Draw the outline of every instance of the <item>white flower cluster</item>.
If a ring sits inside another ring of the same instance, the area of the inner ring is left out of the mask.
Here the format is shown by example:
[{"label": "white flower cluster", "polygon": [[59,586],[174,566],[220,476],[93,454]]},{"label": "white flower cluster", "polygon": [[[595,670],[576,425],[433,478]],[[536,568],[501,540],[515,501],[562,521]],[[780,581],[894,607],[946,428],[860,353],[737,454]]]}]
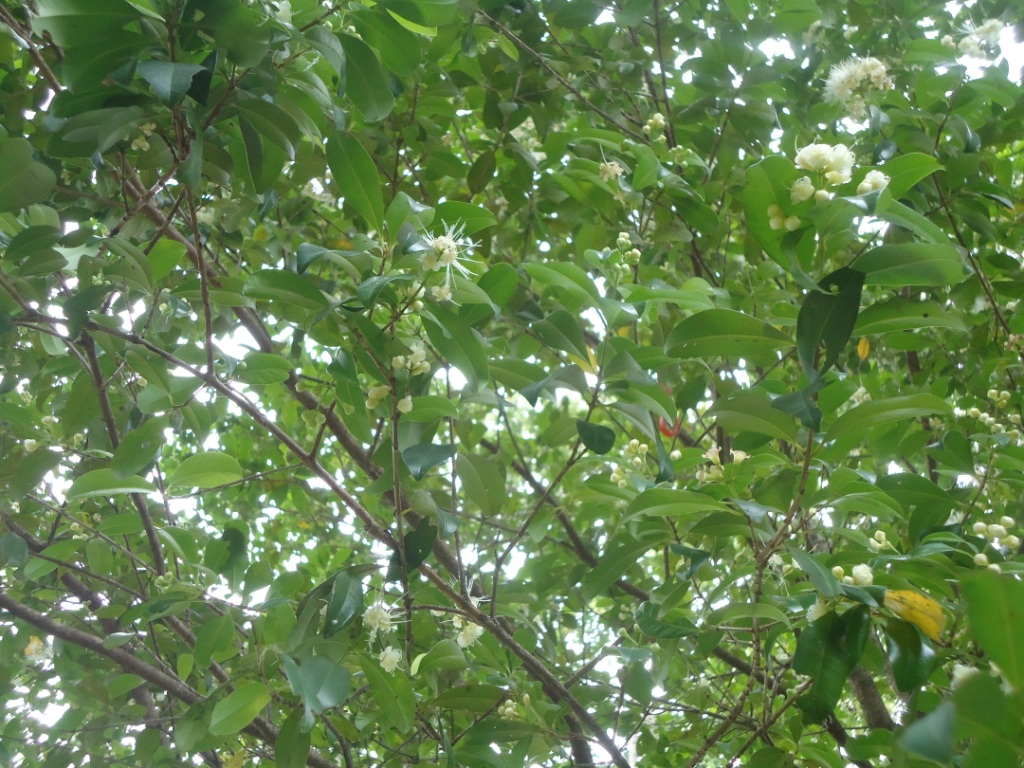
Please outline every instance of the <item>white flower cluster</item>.
[{"label": "white flower cluster", "polygon": [[873,535],[872,539],[867,542],[870,549],[876,552],[889,549],[895,550],[895,547],[888,540],[885,531],[881,530],[876,530]]},{"label": "white flower cluster", "polygon": [[132,149],[142,151],[146,151],[150,149],[150,145],[148,139],[156,129],[156,123],[148,122],[138,126],[142,132],[142,135],[136,137],[131,144]]},{"label": "white flower cluster", "polygon": [[390,388],[386,385],[374,385],[368,390],[365,405],[368,410],[372,410],[390,396]]},{"label": "white flower cluster", "polygon": [[852,169],[856,159],[854,153],[844,144],[831,145],[820,143],[814,143],[800,149],[794,159],[796,166],[804,170],[812,171],[825,179],[829,185],[836,185],[848,182],[851,177]]},{"label": "white flower cluster", "polygon": [[398,355],[392,358],[392,368],[397,371],[408,370],[411,375],[417,375],[429,373],[431,367],[427,359],[427,352],[422,343],[415,341],[409,345],[411,352],[407,355]]},{"label": "white flower cluster", "polygon": [[656,113],[650,117],[642,128],[643,133],[653,139],[657,139],[661,137],[667,125],[665,118],[661,113]]},{"label": "white flower cluster", "polygon": [[[647,465],[646,458],[650,450],[650,446],[636,439],[632,439],[628,443],[623,452],[626,459],[628,459],[633,468],[641,472],[646,471]],[[617,467],[611,471],[610,480],[620,488],[626,488],[628,484],[627,474],[621,469]]]},{"label": "white flower cluster", "polygon": [[941,42],[948,47],[958,50],[961,54],[976,58],[989,58],[998,54],[1000,49],[999,44],[1000,37],[1005,25],[997,19],[990,19],[973,28],[958,42],[950,35],[944,36]]},{"label": "white flower cluster", "polygon": [[[1005,418],[1012,426],[1008,429],[997,417],[976,407],[972,407],[965,411],[967,415],[979,421],[995,434],[1006,434],[1013,439],[1019,441],[1022,435],[1019,428],[1022,424],[1022,419],[1019,413],[1006,413]],[[1010,392],[1005,390],[998,391],[990,388],[987,393],[988,398],[992,401],[996,411],[1004,409],[1008,406],[1011,398]]]},{"label": "white flower cluster", "polygon": [[848,585],[863,586],[869,586],[873,584],[873,573],[870,567],[866,564],[861,563],[853,567],[851,574],[847,575],[843,567],[837,565],[831,569],[832,574],[843,583]]},{"label": "white flower cluster", "polygon": [[865,177],[859,184],[857,188],[857,195],[863,195],[875,191],[879,191],[885,188],[888,184],[890,180],[889,176],[878,170],[870,170]]},{"label": "white flower cluster", "polygon": [[973,524],[972,530],[975,534],[988,538],[993,546],[1001,546],[1011,549],[1017,549],[1020,544],[1020,538],[1016,535],[1007,533],[1009,530],[1017,528],[1017,521],[1012,516],[1002,515],[998,523],[987,523],[980,521]]},{"label": "white flower cluster", "polygon": [[825,99],[842,104],[851,118],[860,121],[866,119],[868,112],[867,107],[868,99],[874,92],[892,89],[893,83],[887,72],[885,64],[874,57],[861,58],[852,58],[832,67],[828,78],[825,90]]},{"label": "white flower cluster", "polygon": [[369,629],[371,643],[378,633],[382,635],[394,632],[396,628],[394,620],[392,616],[390,608],[381,602],[376,602],[366,609],[363,615],[363,621]]}]

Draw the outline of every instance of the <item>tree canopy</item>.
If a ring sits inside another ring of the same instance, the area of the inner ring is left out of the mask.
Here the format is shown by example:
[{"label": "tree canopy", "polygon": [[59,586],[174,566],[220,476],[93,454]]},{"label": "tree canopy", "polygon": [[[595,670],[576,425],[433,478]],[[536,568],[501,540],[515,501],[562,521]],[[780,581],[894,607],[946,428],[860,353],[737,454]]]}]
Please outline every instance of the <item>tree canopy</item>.
[{"label": "tree canopy", "polygon": [[1024,765],[1024,435],[1022,431],[1024,103],[1012,0],[951,4],[913,0],[615,0],[0,0],[0,767],[51,768],[70,766],[468,766],[1009,766]]}]

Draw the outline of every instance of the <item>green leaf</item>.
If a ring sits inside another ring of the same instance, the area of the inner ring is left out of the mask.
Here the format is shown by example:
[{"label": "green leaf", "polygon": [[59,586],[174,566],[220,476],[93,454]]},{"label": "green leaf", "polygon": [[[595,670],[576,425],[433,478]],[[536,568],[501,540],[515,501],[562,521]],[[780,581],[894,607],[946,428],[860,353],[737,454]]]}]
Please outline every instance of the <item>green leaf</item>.
[{"label": "green leaf", "polygon": [[615,433],[612,429],[577,418],[576,422],[576,430],[584,446],[589,450],[599,455],[604,455],[611,451],[615,441]]},{"label": "green leaf", "polygon": [[917,153],[906,153],[888,161],[882,168],[885,174],[891,179],[886,187],[893,199],[900,199],[916,184],[937,171],[942,170],[943,166],[931,154]]},{"label": "green leaf", "polygon": [[47,166],[33,159],[33,146],[26,140],[20,137],[0,141],[0,211],[16,211],[47,199],[56,184],[56,174]]},{"label": "green leaf", "polygon": [[221,736],[237,733],[251,723],[271,700],[270,693],[264,684],[259,682],[249,682],[239,686],[225,698],[217,702],[212,713],[210,723],[210,733]]},{"label": "green leaf", "polygon": [[334,180],[346,202],[365,218],[372,228],[380,231],[384,218],[385,211],[379,175],[372,158],[358,141],[347,133],[337,132],[328,141],[326,151],[327,160]]},{"label": "green leaf", "polygon": [[424,27],[433,27],[445,25],[453,21],[458,11],[458,0],[380,0],[379,4],[401,17]]},{"label": "green leaf", "polygon": [[915,243],[879,245],[867,251],[852,263],[852,268],[866,274],[865,284],[875,286],[903,287],[912,286],[944,286],[959,283],[967,275],[960,252],[951,245],[943,245]]},{"label": "green leaf", "polygon": [[431,343],[451,365],[455,366],[474,386],[487,381],[489,374],[487,352],[479,334],[463,317],[438,306],[426,307],[421,317]]},{"label": "green leaf", "polygon": [[727,357],[731,358],[748,357],[766,353],[794,344],[790,337],[761,320],[736,311],[724,309],[712,309],[697,313],[685,319],[672,330],[666,342],[666,354],[683,359],[702,357]]},{"label": "green leaf", "polygon": [[673,639],[695,634],[699,629],[690,620],[682,616],[673,616],[668,620],[659,619],[659,606],[645,600],[640,605],[635,614],[635,620],[637,625],[644,634],[655,639]]},{"label": "green leaf", "polygon": [[1024,687],[1024,643],[1020,642],[1024,635],[1024,583],[986,571],[979,571],[963,577],[962,586],[966,600],[967,618],[971,633],[985,654],[997,664],[1008,682],[1017,689]]},{"label": "green leaf", "polygon": [[497,221],[493,213],[485,208],[473,204],[456,201],[446,201],[436,206],[434,221],[436,227],[440,221],[450,225],[460,224],[464,229],[465,235],[471,235],[483,229],[496,225]]},{"label": "green leaf", "polygon": [[410,730],[415,719],[416,708],[412,689],[406,676],[401,674],[390,675],[384,672],[376,660],[364,655],[361,658],[361,667],[369,685],[373,700],[378,704],[385,717],[398,732],[404,734]]},{"label": "green leaf", "polygon": [[200,669],[205,671],[211,662],[211,656],[225,652],[234,645],[236,637],[236,627],[229,613],[220,616],[216,616],[204,625],[196,634],[196,639],[194,655],[194,663]]},{"label": "green leaf", "polygon": [[865,605],[859,605],[838,616],[834,610],[813,622],[801,633],[793,659],[793,671],[812,677],[813,682],[810,690],[799,698],[797,704],[809,722],[820,723],[827,717],[838,702],[848,678],[863,654],[870,631],[871,620],[870,609]]},{"label": "green leaf", "polygon": [[179,102],[190,89],[197,74],[206,72],[203,66],[176,62],[152,60],[143,62],[138,67],[138,74],[151,85],[157,98],[167,106],[173,106]]},{"label": "green leaf", "polygon": [[454,445],[446,444],[441,445],[431,444],[412,445],[401,452],[403,461],[415,479],[422,480],[430,470],[449,460],[456,455],[457,450]]},{"label": "green leaf", "polygon": [[[859,311],[861,292],[864,281],[863,273],[847,268],[841,268],[824,278],[820,284],[821,292],[808,292],[801,306],[797,321],[797,349],[799,358],[809,380],[814,381],[835,363],[850,337]],[[819,347],[823,343],[825,347],[823,359],[818,359]]]},{"label": "green leaf", "polygon": [[690,491],[667,488],[652,488],[642,492],[629,502],[626,510],[629,517],[675,517],[678,523],[685,523],[688,518],[693,518],[713,511],[732,512],[731,507],[706,494]]},{"label": "green leaf", "polygon": [[130,493],[152,493],[157,491],[156,486],[140,477],[133,475],[124,478],[118,477],[109,469],[98,469],[86,473],[75,480],[67,492],[67,499],[71,501],[97,496],[106,496]]},{"label": "green leaf", "polygon": [[870,335],[929,327],[941,327],[966,332],[967,327],[962,317],[944,309],[937,302],[930,300],[912,300],[899,297],[895,297],[885,302],[874,304],[861,311],[853,331],[858,335]]},{"label": "green leaf", "polygon": [[115,39],[117,35],[129,22],[137,19],[143,14],[124,0],[105,0],[100,6],[90,0],[40,0],[37,4],[37,13],[33,26],[40,31],[47,31],[57,45],[70,47],[103,39]]},{"label": "green leaf", "polygon": [[286,382],[291,375],[292,364],[279,355],[260,352],[250,352],[236,370],[237,377],[249,384],[260,386]]},{"label": "green leaf", "polygon": [[841,594],[841,585],[834,575],[812,555],[796,547],[787,547],[787,550],[801,570],[806,574],[821,596],[825,598],[835,598]]},{"label": "green leaf", "polygon": [[448,638],[442,640],[429,651],[416,657],[410,667],[410,674],[414,676],[421,675],[435,669],[448,670],[461,670],[467,668],[469,664],[462,649],[455,640]]},{"label": "green leaf", "polygon": [[944,701],[935,709],[922,718],[912,723],[898,739],[899,745],[908,751],[940,763],[948,763],[953,756],[953,737],[954,707],[952,701]]},{"label": "green leaf", "polygon": [[259,300],[267,300],[281,303],[282,305],[295,306],[310,310],[322,310],[329,306],[329,300],[310,279],[287,270],[273,269],[262,269],[250,275],[243,290],[244,295]]},{"label": "green leaf", "polygon": [[434,422],[449,418],[459,418],[458,406],[446,397],[437,395],[412,396],[412,409],[409,413],[401,415],[404,421],[421,422]]},{"label": "green leaf", "polygon": [[936,654],[921,632],[915,625],[900,619],[892,619],[887,622],[885,629],[889,659],[892,666],[893,676],[899,690],[903,692],[913,692],[926,682],[936,664]]},{"label": "green leaf", "polygon": [[348,572],[342,571],[334,578],[325,614],[325,623],[324,636],[329,638],[347,626],[362,613],[364,605],[363,585],[361,579],[355,578]]},{"label": "green leaf", "polygon": [[[404,550],[406,563],[410,573],[421,565],[431,553],[438,534],[437,527],[426,521],[420,521],[417,528],[407,533],[404,540]],[[402,565],[400,552],[396,550],[392,555],[385,578],[386,582],[397,581],[402,575]]]},{"label": "green leaf", "polygon": [[276,768],[304,768],[309,755],[312,738],[308,731],[303,731],[304,721],[303,710],[294,709],[284,720],[274,744],[274,756]]},{"label": "green leaf", "polygon": [[315,717],[328,709],[343,704],[348,697],[350,689],[350,674],[345,668],[321,656],[313,656],[304,660],[300,665],[289,656],[285,655],[283,659],[285,674],[292,690],[302,701],[305,711],[303,722],[303,731],[309,731]]},{"label": "green leaf", "polygon": [[542,320],[532,324],[530,328],[543,343],[551,347],[574,355],[579,361],[585,364],[589,362],[589,351],[581,328],[579,319],[572,316],[566,310],[560,309],[553,312]]},{"label": "green leaf", "polygon": [[956,712],[954,722],[954,736],[972,740],[965,765],[974,768],[1018,768],[1024,761],[1024,726],[1018,705],[1001,689],[999,681],[990,675],[979,673],[970,673],[954,687],[952,696]]},{"label": "green leaf", "polygon": [[372,49],[361,40],[346,34],[339,34],[338,38],[345,53],[345,93],[352,101],[367,122],[376,122],[389,115],[394,106],[394,99],[380,64]]},{"label": "green leaf", "polygon": [[222,452],[209,451],[186,458],[169,474],[167,481],[168,487],[197,487],[203,489],[212,488],[236,482],[242,479],[243,475],[242,469],[236,459]]},{"label": "green leaf", "polygon": [[495,459],[476,454],[459,452],[456,464],[457,473],[466,499],[476,505],[485,516],[493,517],[499,514],[508,496],[504,478]]},{"label": "green leaf", "polygon": [[847,411],[840,416],[827,427],[828,438],[834,439],[868,430],[883,424],[937,414],[950,414],[952,409],[948,402],[943,399],[931,394],[922,393],[866,402]]},{"label": "green leaf", "polygon": [[0,567],[10,566],[15,568],[19,567],[27,562],[29,557],[29,551],[27,543],[22,537],[12,532],[8,531],[0,535]]},{"label": "green leaf", "polygon": [[168,424],[168,418],[164,416],[150,418],[142,424],[124,435],[113,456],[110,468],[113,475],[118,478],[127,478],[143,470],[157,457],[164,442],[164,432]]},{"label": "green leaf", "polygon": [[430,702],[429,706],[442,709],[460,710],[478,713],[491,712],[506,696],[505,690],[497,686],[488,684],[471,684],[451,687],[443,691]]},{"label": "green leaf", "polygon": [[717,400],[707,412],[709,416],[713,416],[721,427],[733,433],[742,432],[752,432],[790,441],[795,440],[797,435],[797,425],[785,414],[770,407],[770,403],[757,395],[743,393],[734,396]]}]

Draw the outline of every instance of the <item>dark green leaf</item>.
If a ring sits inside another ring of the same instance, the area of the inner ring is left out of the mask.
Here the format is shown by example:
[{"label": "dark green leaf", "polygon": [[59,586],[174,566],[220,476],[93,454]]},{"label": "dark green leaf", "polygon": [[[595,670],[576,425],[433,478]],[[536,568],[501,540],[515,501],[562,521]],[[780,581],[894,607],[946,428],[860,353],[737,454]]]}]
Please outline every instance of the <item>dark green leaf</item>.
[{"label": "dark green leaf", "polygon": [[358,141],[347,133],[339,132],[331,137],[327,144],[326,154],[333,178],[346,201],[374,228],[379,230],[383,223],[385,211],[379,176],[372,158]]},{"label": "dark green leaf", "polygon": [[346,34],[337,35],[346,56],[345,71],[346,95],[350,98],[367,122],[375,122],[387,116],[394,107],[394,98],[389,87],[380,64],[372,49],[359,39]]},{"label": "dark green leaf", "polygon": [[812,678],[813,683],[809,691],[799,698],[797,704],[809,722],[820,723],[829,715],[841,696],[848,677],[861,658],[870,632],[870,611],[867,605],[859,605],[840,615],[833,610],[813,622],[801,633],[793,659],[793,670]]},{"label": "dark green leaf", "polygon": [[152,60],[141,63],[138,68],[139,75],[151,85],[157,98],[167,106],[175,106],[192,87],[194,78],[199,74],[206,71],[202,66],[177,62]]},{"label": "dark green leaf", "polygon": [[430,470],[449,460],[456,455],[457,450],[454,445],[421,444],[412,446],[402,451],[402,458],[413,477],[421,481]]},{"label": "dark green leaf", "polygon": [[344,570],[334,578],[330,596],[325,613],[325,637],[329,638],[348,625],[363,612],[364,601],[362,581]]},{"label": "dark green leaf", "polygon": [[928,679],[935,666],[936,660],[935,652],[919,629],[911,623],[895,618],[888,621],[885,628],[890,663],[892,664],[893,676],[899,690],[905,692],[914,692]]},{"label": "dark green leaf", "polygon": [[[805,373],[810,381],[814,381],[835,363],[849,339],[859,311],[861,292],[864,281],[863,273],[847,268],[842,268],[827,276],[820,283],[821,291],[809,292],[802,303],[797,322],[797,352]],[[824,344],[824,356],[819,360],[819,347]]]},{"label": "dark green leaf", "polygon": [[614,447],[615,433],[612,429],[577,418],[576,423],[576,429],[582,443],[589,450],[600,455],[606,454]]},{"label": "dark green leaf", "polygon": [[698,629],[690,620],[682,616],[672,616],[665,619],[659,618],[659,606],[646,601],[640,605],[635,614],[635,620],[637,625],[644,634],[655,639],[671,639],[683,637],[696,633]]},{"label": "dark green leaf", "polygon": [[[404,540],[404,551],[406,563],[410,573],[421,565],[431,553],[438,534],[437,527],[425,521],[421,521],[416,529],[407,533]],[[385,578],[386,582],[395,581],[402,577],[403,572],[400,552],[396,550],[392,555]]]}]

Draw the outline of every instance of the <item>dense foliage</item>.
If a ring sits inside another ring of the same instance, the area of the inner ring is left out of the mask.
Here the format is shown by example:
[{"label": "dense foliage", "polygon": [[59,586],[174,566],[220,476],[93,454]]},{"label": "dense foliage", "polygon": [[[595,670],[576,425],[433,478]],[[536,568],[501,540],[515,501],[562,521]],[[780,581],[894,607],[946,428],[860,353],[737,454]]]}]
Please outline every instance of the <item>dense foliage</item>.
[{"label": "dense foliage", "polygon": [[1004,53],[1014,46],[1015,1],[985,0],[963,7],[919,0],[730,0],[705,5],[654,0],[0,0],[0,765],[7,766],[624,766],[1015,766],[1024,763],[1024,438],[1022,434],[1024,90]]}]

